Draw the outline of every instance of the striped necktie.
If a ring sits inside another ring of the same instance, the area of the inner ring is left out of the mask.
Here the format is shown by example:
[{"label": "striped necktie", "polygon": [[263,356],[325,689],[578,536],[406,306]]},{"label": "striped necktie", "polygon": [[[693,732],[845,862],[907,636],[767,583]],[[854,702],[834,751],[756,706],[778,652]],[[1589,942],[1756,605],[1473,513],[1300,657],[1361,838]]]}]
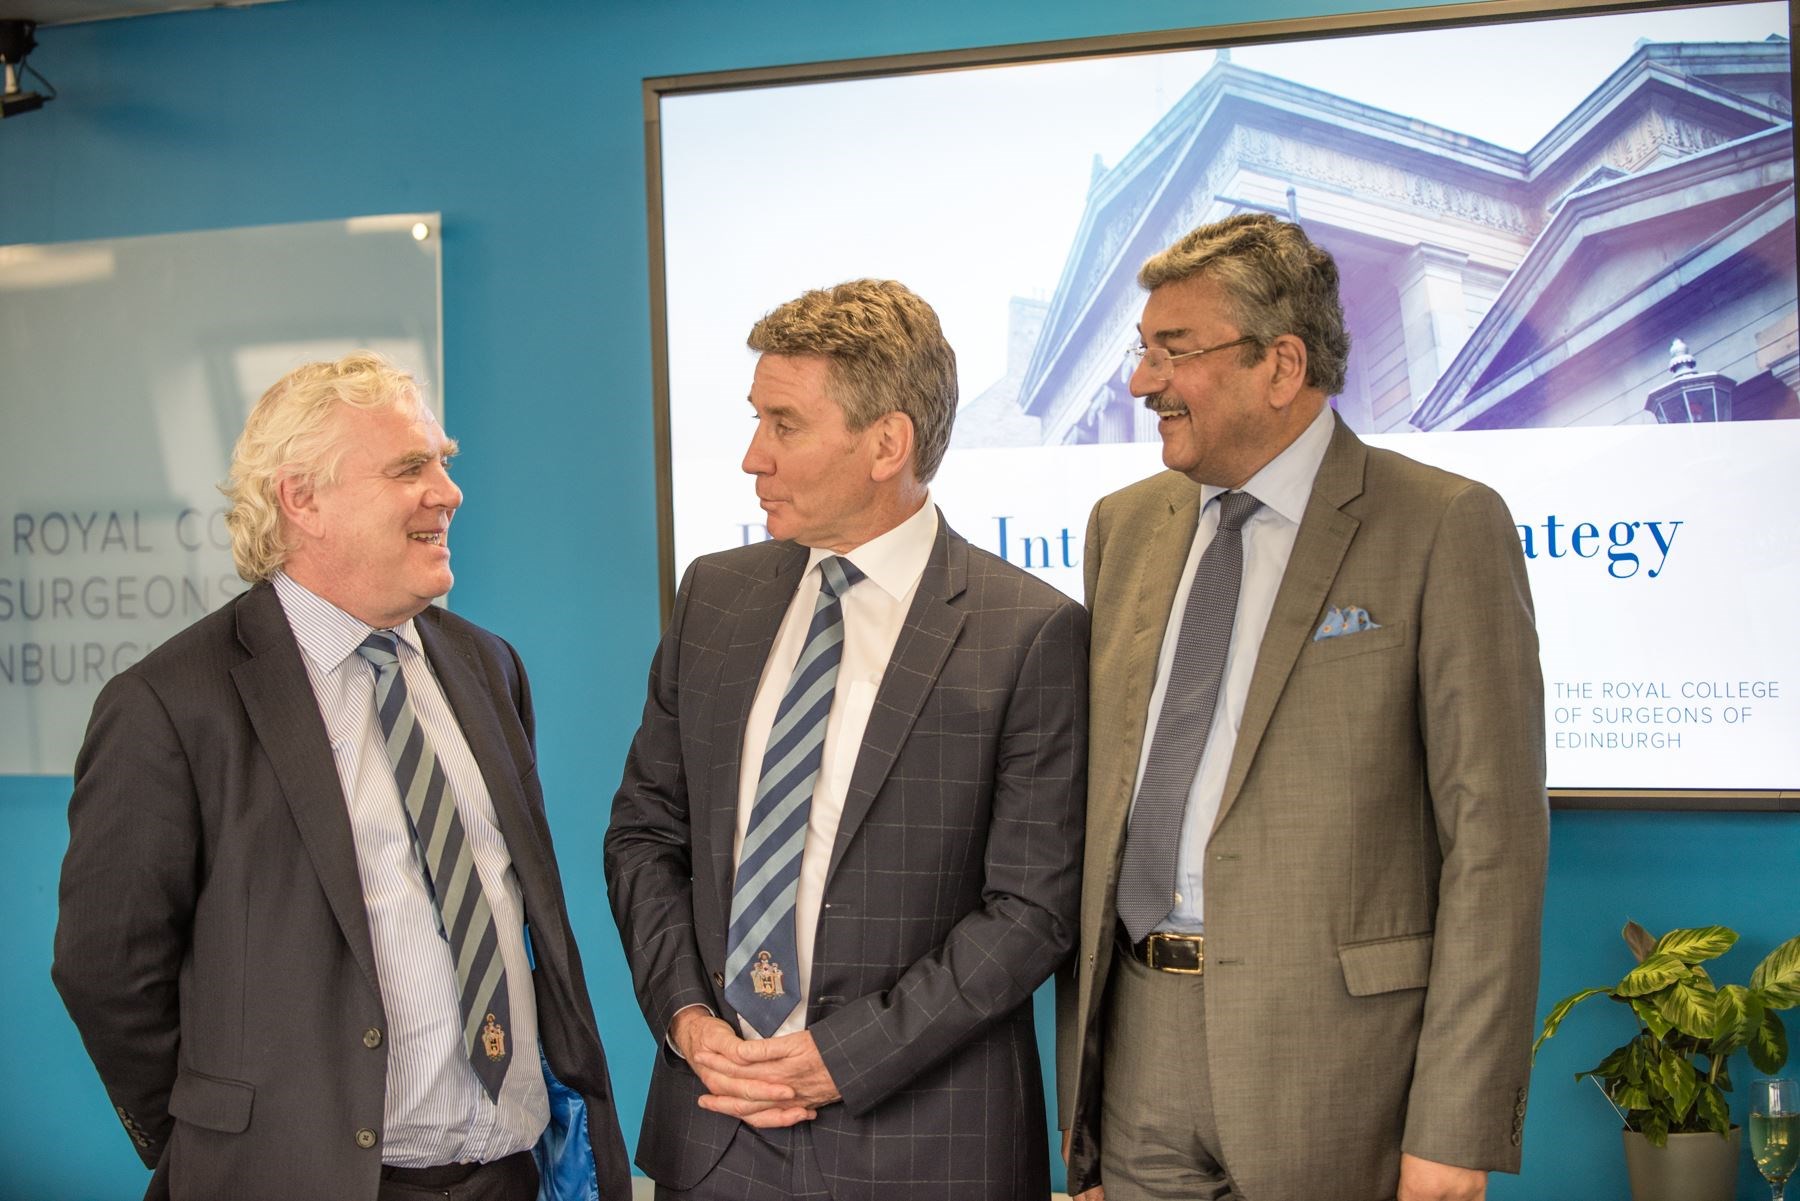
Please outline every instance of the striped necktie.
[{"label": "striped necktie", "polygon": [[795,899],[814,788],[821,766],[826,729],[844,641],[841,595],[865,576],[849,560],[835,556],[820,561],[820,592],[803,647],[771,727],[753,806],[741,849],[732,898],[726,967],[726,999],[764,1037],[772,1035],[799,1003],[795,917]]},{"label": "striped necktie", "polygon": [[1246,492],[1228,492],[1219,495],[1219,526],[1201,557],[1184,610],[1162,706],[1136,800],[1131,811],[1117,891],[1116,909],[1133,942],[1140,941],[1167,917],[1174,904],[1174,878],[1182,823],[1217,706],[1239,598],[1243,563],[1242,527],[1261,503]]},{"label": "striped necktie", "polygon": [[447,939],[455,970],[463,1025],[463,1043],[474,1071],[490,1098],[497,1098],[510,1061],[510,1012],[503,959],[499,952],[495,922],[446,776],[411,704],[397,657],[397,637],[389,631],[376,631],[356,651],[375,668],[375,705],[426,888],[438,909],[440,933]]}]

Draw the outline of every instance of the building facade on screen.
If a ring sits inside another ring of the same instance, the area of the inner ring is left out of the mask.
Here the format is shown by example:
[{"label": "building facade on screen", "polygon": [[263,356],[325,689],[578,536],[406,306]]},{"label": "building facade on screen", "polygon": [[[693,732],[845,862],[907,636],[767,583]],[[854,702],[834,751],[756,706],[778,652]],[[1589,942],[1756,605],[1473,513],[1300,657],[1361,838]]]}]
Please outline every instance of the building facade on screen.
[{"label": "building facade on screen", "polygon": [[1097,165],[1084,214],[1050,301],[1014,303],[1014,354],[1005,377],[969,404],[957,444],[971,447],[1155,441],[1154,417],[1127,393],[1123,351],[1136,339],[1139,264],[1188,229],[1237,211],[1263,209],[1295,218],[1338,260],[1354,346],[1347,387],[1334,403],[1361,434],[1800,417],[1790,44],[1778,34],[1760,42],[1641,43],[1614,72],[1523,153],[1235,64],[1226,53],[1114,167]]}]

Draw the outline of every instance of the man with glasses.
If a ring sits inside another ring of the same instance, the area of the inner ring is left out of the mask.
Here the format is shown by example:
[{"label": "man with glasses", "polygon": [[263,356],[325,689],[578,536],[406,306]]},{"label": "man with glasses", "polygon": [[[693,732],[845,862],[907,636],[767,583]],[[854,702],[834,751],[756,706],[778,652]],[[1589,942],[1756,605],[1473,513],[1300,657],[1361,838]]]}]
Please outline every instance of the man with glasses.
[{"label": "man with glasses", "polygon": [[1090,802],[1076,989],[1061,1010],[1058,1069],[1072,1193],[1100,1186],[1109,1198],[1482,1198],[1488,1170],[1518,1170],[1547,843],[1541,681],[1526,570],[1506,506],[1490,488],[1361,443],[1327,403],[1343,387],[1348,348],[1333,261],[1293,223],[1247,214],[1199,228],[1145,263],[1138,280],[1148,290],[1130,387],[1158,416],[1166,472],[1102,499],[1089,522],[1084,570],[1092,621]]},{"label": "man with glasses", "polygon": [[744,459],[773,540],[701,557],[688,571],[651,669],[648,696],[605,839],[608,888],[643,1011],[660,1045],[636,1157],[664,1198],[698,1201],[944,1201],[1041,1201],[1049,1192],[1049,1155],[1031,997],[1073,947],[1085,778],[1087,622],[1082,606],[950,531],[927,493],[950,437],[958,397],[954,355],[930,306],[896,281],[860,280],[806,293],[768,313],[749,334],[758,358],[747,400],[756,422]]}]

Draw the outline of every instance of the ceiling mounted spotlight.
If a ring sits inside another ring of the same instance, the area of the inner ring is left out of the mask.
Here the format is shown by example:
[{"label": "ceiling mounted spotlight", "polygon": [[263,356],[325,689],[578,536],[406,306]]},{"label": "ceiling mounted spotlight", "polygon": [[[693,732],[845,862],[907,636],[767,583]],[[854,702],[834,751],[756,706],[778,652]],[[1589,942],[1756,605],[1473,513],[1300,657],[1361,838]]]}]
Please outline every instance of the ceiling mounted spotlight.
[{"label": "ceiling mounted spotlight", "polygon": [[[36,22],[24,20],[0,19],[0,59],[4,72],[4,87],[0,94],[0,118],[13,117],[34,111],[56,96],[56,91],[43,76],[29,66],[27,60],[36,45],[35,34]],[[47,94],[22,90],[19,80],[21,75],[27,72],[46,89]]]}]

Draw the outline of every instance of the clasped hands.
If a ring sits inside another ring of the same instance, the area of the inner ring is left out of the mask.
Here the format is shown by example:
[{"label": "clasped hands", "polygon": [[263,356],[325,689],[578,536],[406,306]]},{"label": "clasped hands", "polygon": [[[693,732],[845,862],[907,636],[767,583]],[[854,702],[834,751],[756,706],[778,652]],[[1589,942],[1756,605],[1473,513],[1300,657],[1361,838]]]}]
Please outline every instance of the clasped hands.
[{"label": "clasped hands", "polygon": [[815,1118],[819,1108],[841,1097],[809,1031],[765,1039],[744,1039],[726,1022],[696,1006],[677,1012],[670,1026],[670,1042],[694,1070],[708,1091],[698,1102],[703,1109],[735,1117],[756,1128],[786,1127]]}]

